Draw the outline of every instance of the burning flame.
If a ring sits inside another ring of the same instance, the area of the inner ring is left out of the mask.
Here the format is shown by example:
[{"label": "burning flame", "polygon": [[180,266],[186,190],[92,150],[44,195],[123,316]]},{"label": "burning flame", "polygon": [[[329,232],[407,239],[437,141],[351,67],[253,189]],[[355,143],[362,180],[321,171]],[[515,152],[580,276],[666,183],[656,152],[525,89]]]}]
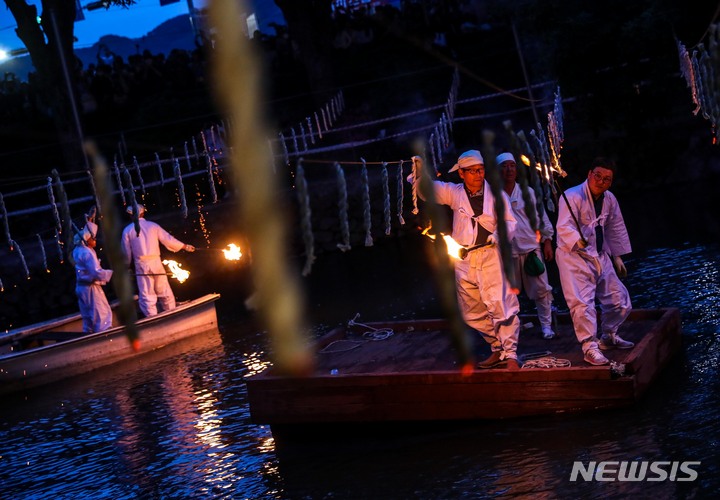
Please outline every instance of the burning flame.
[{"label": "burning flame", "polygon": [[[466,247],[463,246],[457,243],[451,236],[440,233],[443,237],[446,244],[448,255],[453,258],[457,260],[462,260],[467,254]],[[430,239],[435,240],[437,235],[428,233],[432,226],[428,226],[427,228],[423,230],[421,234],[429,237]]]},{"label": "burning flame", "polygon": [[239,260],[242,256],[241,250],[239,246],[238,246],[233,243],[228,244],[228,249],[222,249],[225,259],[230,260]]},{"label": "burning flame", "polygon": [[164,260],[161,262],[165,265],[167,265],[172,273],[170,277],[177,279],[181,283],[187,280],[190,274],[188,270],[181,269],[181,264],[180,264],[173,260]]}]

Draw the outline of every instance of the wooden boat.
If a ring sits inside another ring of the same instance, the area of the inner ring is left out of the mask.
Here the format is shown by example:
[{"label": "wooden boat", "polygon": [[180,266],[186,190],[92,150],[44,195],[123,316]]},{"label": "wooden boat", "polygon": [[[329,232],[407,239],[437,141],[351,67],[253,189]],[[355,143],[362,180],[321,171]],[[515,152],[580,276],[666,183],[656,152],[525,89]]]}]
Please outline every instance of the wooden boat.
[{"label": "wooden boat", "polygon": [[[217,330],[218,326],[215,304],[220,294],[209,294],[197,299],[179,303],[175,309],[159,313],[158,315],[141,319],[136,323],[141,341],[140,352],[134,352],[126,336],[124,326],[117,326],[103,332],[87,334],[82,332],[82,320],[79,313],[13,330],[0,335],[0,395],[52,382],[91,371],[97,368],[135,357],[188,337]],[[119,324],[114,311],[113,324]]]},{"label": "wooden boat", "polygon": [[[568,315],[558,315],[556,339],[544,340],[537,325],[521,331],[518,354],[525,364],[519,372],[506,369],[475,370],[469,374],[461,373],[457,357],[453,351],[447,322],[443,320],[408,321],[362,325],[375,329],[389,328],[393,334],[384,340],[367,340],[358,326],[337,328],[318,341],[315,372],[308,376],[296,378],[280,375],[272,367],[246,379],[252,422],[284,429],[299,424],[366,422],[391,422],[495,419],[621,407],[633,404],[647,389],[670,359],[681,347],[680,314],[677,308],[664,309],[633,311],[618,334],[636,343],[633,349],[605,351],[613,366],[592,366],[584,361]],[[569,367],[530,368],[530,358],[565,360]],[[478,360],[489,355],[489,349],[483,340],[478,340]]]}]

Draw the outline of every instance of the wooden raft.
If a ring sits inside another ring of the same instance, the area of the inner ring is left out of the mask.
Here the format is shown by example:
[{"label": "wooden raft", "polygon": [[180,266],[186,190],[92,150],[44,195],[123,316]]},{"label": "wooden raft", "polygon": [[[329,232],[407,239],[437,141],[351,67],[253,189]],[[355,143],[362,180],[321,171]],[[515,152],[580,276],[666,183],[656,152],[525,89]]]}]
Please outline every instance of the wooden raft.
[{"label": "wooden raft", "polygon": [[[681,345],[680,316],[678,308],[633,311],[618,334],[636,344],[633,349],[605,351],[606,356],[617,366],[591,366],[584,361],[568,315],[559,315],[556,339],[544,340],[537,325],[521,332],[518,352],[520,356],[545,354],[570,361],[570,367],[510,371],[506,369],[476,370],[467,375],[461,373],[459,359],[452,346],[447,323],[443,320],[407,321],[369,324],[373,329],[390,328],[394,334],[382,340],[370,340],[362,334],[367,328],[356,326],[335,329],[317,342],[316,369],[310,376],[298,378],[283,376],[270,369],[246,379],[251,416],[254,423],[275,424],[301,424],[335,422],[374,422],[496,419],[627,406],[634,403],[645,391]],[[477,335],[475,353],[478,361],[491,354],[488,345]]]}]

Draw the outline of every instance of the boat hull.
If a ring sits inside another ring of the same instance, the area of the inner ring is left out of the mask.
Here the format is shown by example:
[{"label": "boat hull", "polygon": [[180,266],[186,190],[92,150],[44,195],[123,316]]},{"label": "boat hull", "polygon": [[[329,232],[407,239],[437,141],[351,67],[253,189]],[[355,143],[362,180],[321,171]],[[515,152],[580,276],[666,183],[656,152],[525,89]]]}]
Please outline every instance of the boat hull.
[{"label": "boat hull", "polygon": [[136,324],[140,340],[140,348],[137,352],[133,350],[122,325],[103,332],[83,335],[70,333],[81,329],[81,320],[75,315],[19,330],[12,335],[20,341],[36,341],[33,339],[52,339],[49,344],[0,355],[0,395],[53,382],[92,371],[98,368],[139,356],[185,338],[217,330],[218,326],[215,304],[220,295],[209,294],[200,298],[179,304],[175,309],[161,313],[155,316],[139,320]]}]

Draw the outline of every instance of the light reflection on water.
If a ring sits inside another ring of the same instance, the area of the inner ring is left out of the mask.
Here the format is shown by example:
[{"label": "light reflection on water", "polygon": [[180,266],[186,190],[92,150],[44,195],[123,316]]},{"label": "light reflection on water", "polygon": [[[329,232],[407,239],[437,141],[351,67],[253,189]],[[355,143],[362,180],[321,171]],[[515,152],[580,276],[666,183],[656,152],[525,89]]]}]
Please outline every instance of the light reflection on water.
[{"label": "light reflection on water", "polygon": [[[29,392],[27,398],[9,397],[4,400],[0,428],[0,498],[192,498],[484,498],[509,496],[605,498],[609,495],[673,497],[703,496],[720,488],[718,382],[718,362],[720,358],[720,260],[717,246],[689,246],[676,249],[656,249],[628,260],[629,286],[635,308],[678,306],[682,310],[685,351],[664,373],[659,383],[633,408],[580,416],[531,418],[512,421],[380,429],[351,428],[339,442],[330,438],[330,433],[291,443],[276,442],[268,426],[251,425],[243,379],[267,366],[267,338],[249,318],[221,319],[221,335],[122,370],[107,369],[97,374]],[[694,483],[571,483],[568,476],[574,460],[701,460],[700,479]],[[401,292],[402,281],[389,279],[397,288],[380,292],[362,304],[365,310],[389,309],[395,317],[411,317],[418,311],[433,311],[435,299]],[[358,306],[357,296],[344,309],[333,309],[334,316],[351,318]],[[347,293],[362,295],[364,287],[358,285]],[[326,306],[325,298],[316,298],[319,306]]]}]

